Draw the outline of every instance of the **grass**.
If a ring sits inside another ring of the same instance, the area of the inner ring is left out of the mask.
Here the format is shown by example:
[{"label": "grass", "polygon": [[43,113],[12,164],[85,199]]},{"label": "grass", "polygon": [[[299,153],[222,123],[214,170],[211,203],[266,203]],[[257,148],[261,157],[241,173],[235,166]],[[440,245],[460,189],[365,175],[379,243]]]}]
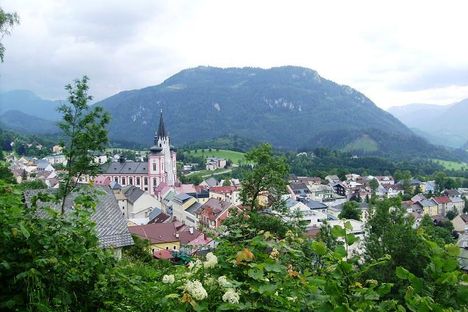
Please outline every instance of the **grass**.
[{"label": "grass", "polygon": [[435,162],[443,166],[445,169],[450,170],[468,170],[468,163],[463,162],[451,161],[444,160],[438,159],[433,159]]},{"label": "grass", "polygon": [[363,136],[346,145],[343,149],[343,151],[344,151],[350,152],[355,151],[374,152],[379,150],[379,146],[378,145],[373,139],[366,135]]},{"label": "grass", "polygon": [[198,149],[196,150],[191,150],[190,153],[191,155],[200,156],[205,158],[210,157],[216,157],[220,158],[229,159],[235,164],[239,164],[239,163],[244,161],[244,153],[235,151],[227,150],[220,150],[212,149],[211,152],[207,149]]}]

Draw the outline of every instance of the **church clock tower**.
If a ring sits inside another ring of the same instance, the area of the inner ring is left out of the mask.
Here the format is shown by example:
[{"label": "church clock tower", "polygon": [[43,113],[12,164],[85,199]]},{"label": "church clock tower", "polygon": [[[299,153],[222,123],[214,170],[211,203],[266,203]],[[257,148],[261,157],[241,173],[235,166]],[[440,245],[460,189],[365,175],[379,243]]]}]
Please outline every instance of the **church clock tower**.
[{"label": "church clock tower", "polygon": [[154,143],[155,145],[150,148],[150,152],[148,156],[148,171],[150,179],[150,189],[152,194],[154,194],[154,190],[161,182],[165,182],[169,186],[174,186],[177,180],[176,161],[176,152],[175,148],[171,147],[169,135],[165,127],[162,111],[161,110],[159,126],[154,138]]}]

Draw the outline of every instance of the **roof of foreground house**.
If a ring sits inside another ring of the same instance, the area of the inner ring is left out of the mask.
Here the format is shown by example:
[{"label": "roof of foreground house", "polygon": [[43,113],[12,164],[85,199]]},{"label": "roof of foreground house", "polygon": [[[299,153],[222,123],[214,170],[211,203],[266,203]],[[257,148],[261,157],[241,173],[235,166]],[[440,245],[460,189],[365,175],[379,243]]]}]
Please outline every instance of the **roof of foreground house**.
[{"label": "roof of foreground house", "polygon": [[[101,187],[87,188],[83,187],[68,196],[65,202],[65,213],[70,212],[74,207],[74,199],[81,193],[93,193],[96,197],[96,205],[95,212],[91,215],[91,219],[96,223],[97,237],[102,248],[116,248],[133,245],[133,240],[127,227],[126,221],[122,214],[114,196],[108,187]],[[40,192],[52,194],[58,191],[53,189],[46,189],[44,190],[29,190],[24,193],[25,202],[27,207],[31,207],[31,199]],[[58,211],[61,207],[60,203],[38,201],[37,203],[39,208],[49,207]],[[46,217],[48,213],[43,209],[38,209],[37,213],[38,217]]]}]

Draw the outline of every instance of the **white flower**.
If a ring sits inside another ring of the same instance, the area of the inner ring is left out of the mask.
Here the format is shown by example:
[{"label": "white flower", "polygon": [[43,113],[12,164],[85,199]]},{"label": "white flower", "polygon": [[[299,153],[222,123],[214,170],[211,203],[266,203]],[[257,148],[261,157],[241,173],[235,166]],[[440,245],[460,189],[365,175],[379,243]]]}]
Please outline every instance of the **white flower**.
[{"label": "white flower", "polygon": [[218,262],[217,258],[213,253],[209,252],[206,256],[206,261],[204,263],[204,267],[206,268],[210,268],[215,267]]},{"label": "white flower", "polygon": [[185,291],[187,291],[193,298],[197,300],[201,300],[205,299],[208,295],[202,284],[197,280],[193,281],[187,281],[186,285],[185,286]]},{"label": "white flower", "polygon": [[174,275],[170,274],[172,275],[164,275],[162,279],[162,282],[166,284],[170,284],[174,283],[175,279]]},{"label": "white flower", "polygon": [[219,277],[218,278],[218,284],[222,287],[227,288],[232,287],[231,283],[228,281],[226,276],[221,276]]},{"label": "white flower", "polygon": [[225,293],[222,298],[224,302],[228,302],[232,304],[235,304],[239,303],[240,296],[239,295],[234,289],[230,288],[229,287]]},{"label": "white flower", "polygon": [[197,271],[200,267],[201,267],[202,263],[198,258],[195,262],[191,262],[188,264],[188,268],[191,270]]}]

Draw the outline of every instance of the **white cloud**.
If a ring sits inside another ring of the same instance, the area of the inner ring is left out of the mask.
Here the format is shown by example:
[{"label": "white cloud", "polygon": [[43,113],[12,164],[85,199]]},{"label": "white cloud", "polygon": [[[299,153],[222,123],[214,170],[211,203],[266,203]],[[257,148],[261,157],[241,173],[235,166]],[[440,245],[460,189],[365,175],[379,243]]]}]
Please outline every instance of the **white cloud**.
[{"label": "white cloud", "polygon": [[92,92],[100,99],[125,89],[140,88],[159,83],[181,69],[202,65],[227,67],[234,66],[251,66],[268,67],[292,64],[312,68],[328,79],[357,88],[382,107],[413,102],[448,103],[468,97],[468,88],[462,69],[468,68],[468,41],[464,40],[468,22],[465,17],[468,7],[467,1],[287,1],[118,1],[22,1],[6,0],[2,5],[4,9],[18,12],[21,18],[21,25],[15,28],[11,38],[3,38],[7,49],[5,63],[1,65],[0,87],[5,90],[19,88],[30,89],[45,97],[59,98],[64,96],[63,85],[83,74],[90,76]]}]

